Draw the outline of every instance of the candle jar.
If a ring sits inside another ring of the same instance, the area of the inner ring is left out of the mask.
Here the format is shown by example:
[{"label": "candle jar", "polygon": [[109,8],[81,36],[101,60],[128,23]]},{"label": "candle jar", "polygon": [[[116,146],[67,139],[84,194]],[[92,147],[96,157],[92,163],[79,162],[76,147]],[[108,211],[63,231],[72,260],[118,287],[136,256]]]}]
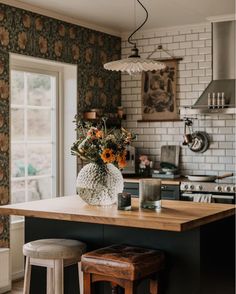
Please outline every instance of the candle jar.
[{"label": "candle jar", "polygon": [[143,208],[151,209],[156,210],[160,210],[161,208],[161,180],[159,179],[142,179],[140,182],[140,197],[139,195],[140,203],[140,207]]},{"label": "candle jar", "polygon": [[124,192],[122,193],[118,193],[118,210],[131,210],[131,194],[129,193]]}]

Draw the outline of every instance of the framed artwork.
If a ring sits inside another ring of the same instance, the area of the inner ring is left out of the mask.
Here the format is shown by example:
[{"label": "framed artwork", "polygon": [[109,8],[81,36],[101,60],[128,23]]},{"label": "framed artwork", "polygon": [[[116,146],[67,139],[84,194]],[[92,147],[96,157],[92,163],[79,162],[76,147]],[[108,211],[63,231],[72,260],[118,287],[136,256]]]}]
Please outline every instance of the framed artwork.
[{"label": "framed artwork", "polygon": [[179,120],[179,116],[176,104],[176,80],[178,59],[170,59],[166,60],[161,61],[166,64],[165,68],[161,70],[144,72],[142,74],[142,90],[141,94],[142,98],[142,121],[164,121]]}]

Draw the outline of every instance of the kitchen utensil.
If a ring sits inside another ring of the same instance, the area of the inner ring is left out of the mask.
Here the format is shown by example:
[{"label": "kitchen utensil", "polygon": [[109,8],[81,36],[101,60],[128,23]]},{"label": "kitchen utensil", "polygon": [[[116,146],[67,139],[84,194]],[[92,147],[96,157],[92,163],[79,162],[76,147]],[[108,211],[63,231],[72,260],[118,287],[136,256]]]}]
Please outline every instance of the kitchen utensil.
[{"label": "kitchen utensil", "polygon": [[187,145],[191,143],[192,143],[192,135],[190,134],[185,134],[184,136],[184,140],[183,145]]},{"label": "kitchen utensil", "polygon": [[[183,136],[184,138],[183,145],[187,145],[191,143],[192,143],[192,135],[193,131],[192,127],[193,123],[189,118],[185,118],[184,121],[184,136]],[[187,130],[188,127],[188,132]]]},{"label": "kitchen utensil", "polygon": [[189,149],[194,152],[199,152],[203,153],[204,152],[209,148],[210,142],[208,134],[205,132],[199,131],[192,133],[192,143],[190,144],[188,144]]},{"label": "kitchen utensil", "polygon": [[212,182],[218,179],[222,179],[224,178],[233,176],[233,173],[227,173],[221,176],[207,175],[187,175],[188,180],[192,181],[201,182]]}]

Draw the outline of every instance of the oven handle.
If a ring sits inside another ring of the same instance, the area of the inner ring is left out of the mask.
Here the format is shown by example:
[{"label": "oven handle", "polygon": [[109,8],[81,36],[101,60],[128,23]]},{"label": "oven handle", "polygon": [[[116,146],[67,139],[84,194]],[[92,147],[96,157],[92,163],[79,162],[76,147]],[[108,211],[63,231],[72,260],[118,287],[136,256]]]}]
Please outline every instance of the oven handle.
[{"label": "oven handle", "polygon": [[[212,198],[217,199],[228,199],[233,200],[234,198],[234,196],[224,195],[214,195],[213,193]],[[193,194],[191,193],[192,194],[188,193],[182,193],[181,196],[192,198],[193,198]]]}]

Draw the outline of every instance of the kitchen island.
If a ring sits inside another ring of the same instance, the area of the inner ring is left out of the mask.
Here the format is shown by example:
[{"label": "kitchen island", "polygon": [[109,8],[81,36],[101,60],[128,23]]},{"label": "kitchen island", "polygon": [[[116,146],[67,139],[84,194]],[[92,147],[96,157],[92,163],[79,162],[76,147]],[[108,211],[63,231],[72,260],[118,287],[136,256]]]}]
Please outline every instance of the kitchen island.
[{"label": "kitchen island", "polygon": [[[89,250],[116,243],[122,243],[165,250],[167,257],[167,264],[162,281],[162,288],[166,294],[207,294],[211,293],[218,294],[234,294],[234,268],[235,234],[234,225],[235,205],[197,203],[163,200],[163,207],[161,211],[139,210],[137,198],[132,200],[132,211],[118,211],[115,205],[106,207],[96,207],[87,205],[77,196],[71,196],[53,199],[4,206],[0,207],[0,214],[19,215],[25,216],[25,242],[41,238],[73,238],[86,242]],[[31,294],[44,294],[45,274],[43,269],[33,269]],[[76,270],[72,268],[67,270],[65,275],[66,293],[75,294],[79,291],[74,282],[76,275]],[[106,285],[99,285],[94,293],[109,293]],[[146,285],[142,284],[138,293],[143,294],[148,293]]]}]

